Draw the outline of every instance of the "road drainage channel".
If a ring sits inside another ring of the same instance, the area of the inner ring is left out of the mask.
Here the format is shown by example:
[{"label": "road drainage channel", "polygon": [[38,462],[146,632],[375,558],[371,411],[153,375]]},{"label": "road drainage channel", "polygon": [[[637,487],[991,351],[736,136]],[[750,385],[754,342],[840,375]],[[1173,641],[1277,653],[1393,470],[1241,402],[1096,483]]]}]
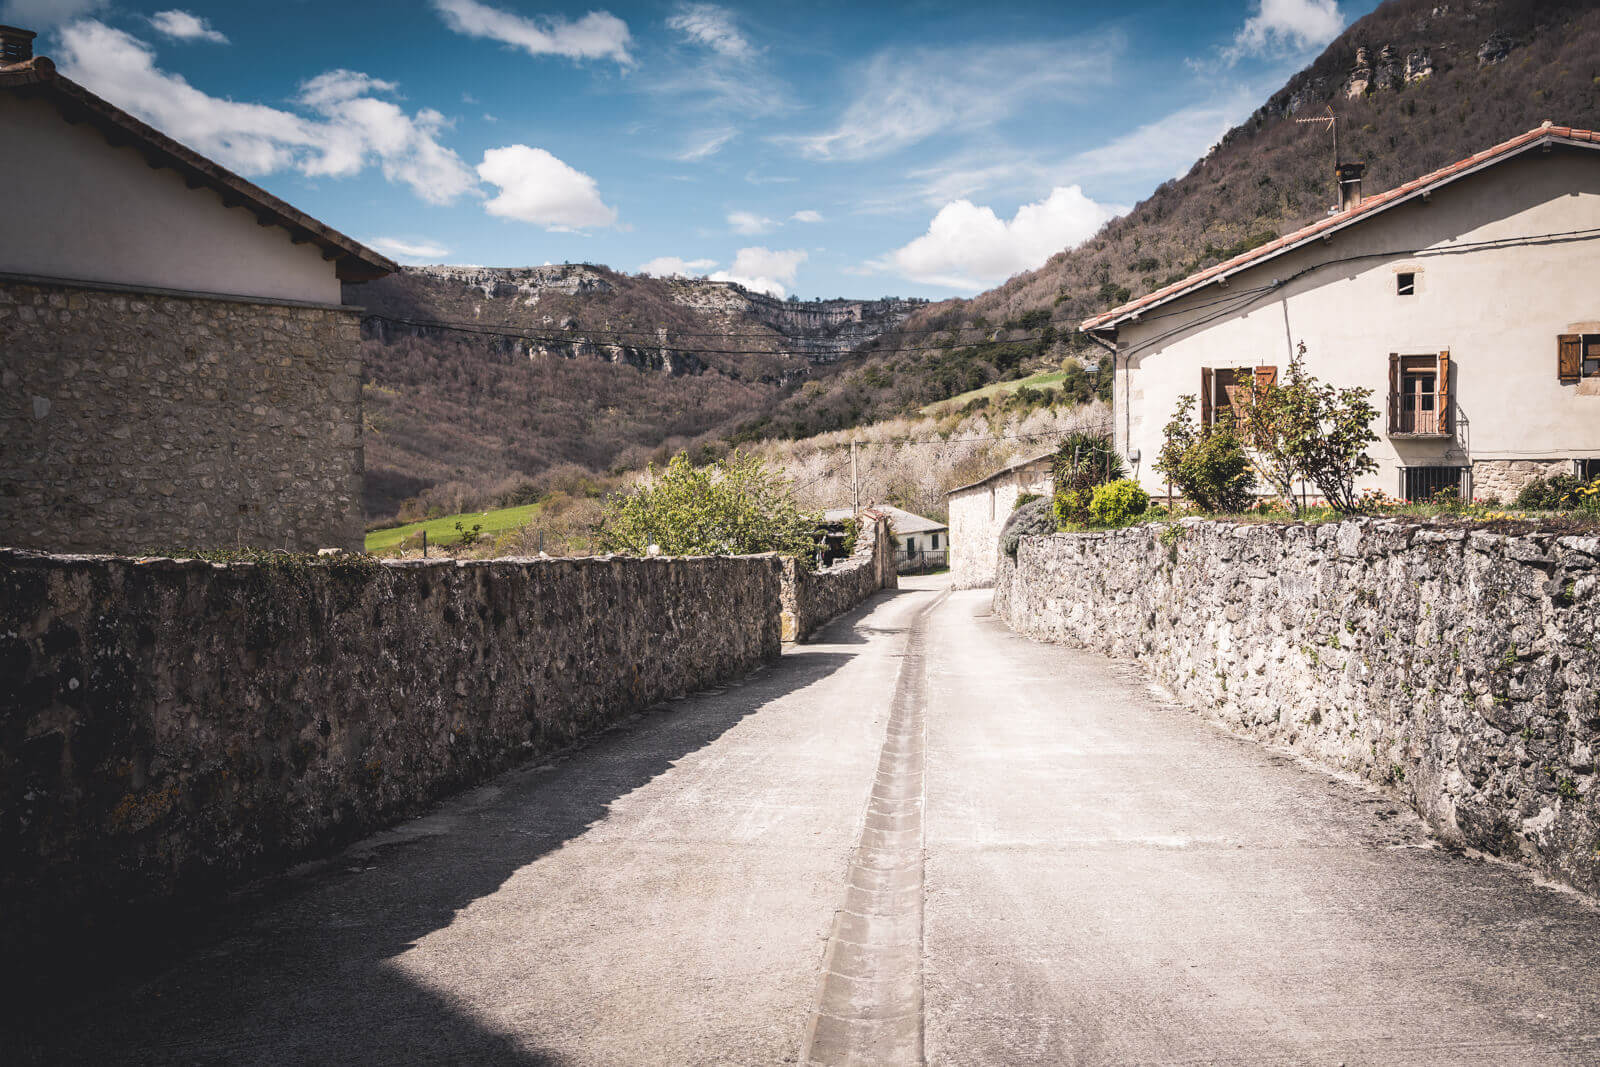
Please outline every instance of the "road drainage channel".
[{"label": "road drainage channel", "polygon": [[946,598],[943,593],[912,619],[893,697],[890,716],[861,836],[850,862],[844,902],[836,917],[824,958],[824,970],[817,1008],[807,1028],[804,1063],[828,1065],[869,1064],[886,1066],[923,1063],[922,944],[924,859],[923,812],[926,730],[925,618]]}]

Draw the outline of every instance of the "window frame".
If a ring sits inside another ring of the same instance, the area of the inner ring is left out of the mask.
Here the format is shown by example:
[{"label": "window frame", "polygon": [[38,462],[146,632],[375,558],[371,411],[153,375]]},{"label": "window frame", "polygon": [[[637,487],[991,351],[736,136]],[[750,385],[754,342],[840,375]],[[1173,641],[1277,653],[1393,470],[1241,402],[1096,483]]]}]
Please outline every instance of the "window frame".
[{"label": "window frame", "polygon": [[1419,499],[1408,493],[1408,478],[1416,472],[1427,471],[1454,471],[1456,475],[1455,487],[1462,500],[1471,500],[1471,466],[1455,464],[1419,464],[1398,467],[1398,492],[1400,498],[1414,504],[1425,503],[1435,495],[1452,486],[1440,485],[1429,493],[1427,498]]}]

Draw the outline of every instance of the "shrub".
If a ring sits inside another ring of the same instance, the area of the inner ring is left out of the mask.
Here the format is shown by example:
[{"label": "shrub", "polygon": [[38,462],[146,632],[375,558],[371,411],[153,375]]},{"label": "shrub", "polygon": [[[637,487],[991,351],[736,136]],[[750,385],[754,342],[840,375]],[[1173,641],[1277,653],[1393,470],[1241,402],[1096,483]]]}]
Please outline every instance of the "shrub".
[{"label": "shrub", "polygon": [[1064,439],[1053,460],[1053,479],[1055,487],[1054,510],[1059,525],[1086,522],[1094,488],[1125,477],[1123,462],[1112,446],[1109,436],[1100,433],[1074,432]]},{"label": "shrub", "polygon": [[677,453],[659,475],[652,465],[647,480],[634,491],[609,500],[594,536],[599,551],[643,555],[655,544],[666,555],[735,555],[773,551],[806,558],[814,554],[821,517],[801,511],[794,502],[790,483],[766,468],[761,459],[735,451],[725,460],[700,469],[693,466],[684,452]]},{"label": "shrub", "polygon": [[1192,505],[1203,511],[1234,513],[1248,509],[1253,502],[1255,476],[1251,462],[1237,436],[1226,426],[1213,427],[1209,433],[1201,433],[1191,418],[1197,397],[1190,394],[1181,397],[1172,419],[1165,428],[1165,441],[1154,465],[1156,470],[1166,475]]},{"label": "shrub", "polygon": [[1549,477],[1536,479],[1524,486],[1515,499],[1515,507],[1531,510],[1561,510],[1577,506],[1579,489],[1582,484],[1575,476],[1557,474]]},{"label": "shrub", "polygon": [[1094,488],[1088,511],[1090,518],[1098,526],[1120,526],[1143,514],[1149,506],[1150,496],[1135,482],[1128,479],[1120,479]]},{"label": "shrub", "polygon": [[1015,559],[1021,536],[1053,533],[1057,528],[1052,512],[1051,501],[1038,498],[1016,509],[1009,518],[1001,531],[1000,546],[1008,557]]}]

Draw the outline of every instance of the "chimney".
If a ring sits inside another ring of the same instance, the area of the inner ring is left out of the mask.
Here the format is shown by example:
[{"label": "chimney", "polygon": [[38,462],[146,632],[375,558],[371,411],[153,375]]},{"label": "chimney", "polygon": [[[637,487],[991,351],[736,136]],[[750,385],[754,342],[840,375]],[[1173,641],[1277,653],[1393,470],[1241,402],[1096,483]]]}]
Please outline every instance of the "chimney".
[{"label": "chimney", "polygon": [[33,58],[33,43],[36,33],[11,26],[0,25],[0,67],[27,62]]},{"label": "chimney", "polygon": [[1362,203],[1362,179],[1366,166],[1365,162],[1348,162],[1338,164],[1336,170],[1338,189],[1338,210],[1342,212],[1354,209]]}]

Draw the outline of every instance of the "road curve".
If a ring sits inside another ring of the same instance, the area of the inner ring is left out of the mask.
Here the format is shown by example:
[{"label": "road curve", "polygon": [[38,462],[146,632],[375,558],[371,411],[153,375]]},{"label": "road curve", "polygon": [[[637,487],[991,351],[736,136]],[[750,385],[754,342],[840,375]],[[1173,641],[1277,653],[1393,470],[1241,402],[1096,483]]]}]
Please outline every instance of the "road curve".
[{"label": "road curve", "polygon": [[1128,665],[1014,636],[989,615],[987,592],[952,593],[927,578],[880,596],[743,683],[676,702],[546,764],[524,768],[202,917],[170,949],[0,1035],[21,1062],[671,1064],[700,1063],[1600,1063],[1600,908],[1511,869],[1435,848],[1418,820],[1391,800],[1224,733],[1153,695]]}]

